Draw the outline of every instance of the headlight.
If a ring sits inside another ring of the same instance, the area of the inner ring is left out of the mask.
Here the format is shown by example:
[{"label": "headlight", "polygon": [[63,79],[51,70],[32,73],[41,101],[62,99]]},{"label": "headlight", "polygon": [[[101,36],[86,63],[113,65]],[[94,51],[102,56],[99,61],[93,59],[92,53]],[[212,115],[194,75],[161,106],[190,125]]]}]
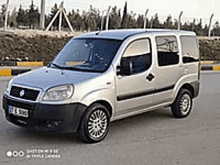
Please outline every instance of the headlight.
[{"label": "headlight", "polygon": [[69,98],[73,95],[73,91],[74,89],[73,85],[61,85],[63,86],[58,86],[47,90],[43,98],[44,101],[58,101],[65,100]]},{"label": "headlight", "polygon": [[8,83],[7,81],[6,88],[6,92],[9,93],[10,91],[11,86],[13,79],[11,79]]}]

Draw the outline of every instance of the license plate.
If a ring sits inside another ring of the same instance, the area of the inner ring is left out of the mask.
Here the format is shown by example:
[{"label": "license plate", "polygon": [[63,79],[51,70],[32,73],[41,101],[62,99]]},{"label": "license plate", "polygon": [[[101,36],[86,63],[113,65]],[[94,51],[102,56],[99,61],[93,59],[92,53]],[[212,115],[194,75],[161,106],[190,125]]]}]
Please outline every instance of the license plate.
[{"label": "license plate", "polygon": [[16,116],[25,117],[27,118],[28,116],[28,110],[25,109],[12,106],[9,106],[9,112],[8,110],[9,114],[12,114]]}]

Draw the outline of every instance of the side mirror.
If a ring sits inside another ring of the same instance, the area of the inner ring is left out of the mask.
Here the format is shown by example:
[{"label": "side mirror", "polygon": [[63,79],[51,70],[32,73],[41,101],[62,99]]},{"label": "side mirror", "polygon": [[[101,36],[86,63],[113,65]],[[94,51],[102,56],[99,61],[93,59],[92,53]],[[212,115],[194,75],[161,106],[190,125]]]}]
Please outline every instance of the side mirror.
[{"label": "side mirror", "polygon": [[132,74],[132,63],[128,60],[123,60],[121,63],[121,74],[127,76]]}]

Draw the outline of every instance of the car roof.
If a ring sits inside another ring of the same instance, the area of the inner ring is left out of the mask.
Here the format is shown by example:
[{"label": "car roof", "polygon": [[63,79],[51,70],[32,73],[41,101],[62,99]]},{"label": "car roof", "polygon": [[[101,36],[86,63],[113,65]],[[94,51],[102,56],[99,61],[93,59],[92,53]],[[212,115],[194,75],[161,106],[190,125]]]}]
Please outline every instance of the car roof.
[{"label": "car roof", "polygon": [[166,34],[173,33],[177,34],[182,34],[195,35],[195,33],[194,32],[184,31],[175,30],[169,29],[122,29],[118,30],[113,30],[97,31],[95,32],[85,33],[74,38],[95,38],[110,39],[123,40],[131,36],[140,34],[145,33],[149,33]]}]

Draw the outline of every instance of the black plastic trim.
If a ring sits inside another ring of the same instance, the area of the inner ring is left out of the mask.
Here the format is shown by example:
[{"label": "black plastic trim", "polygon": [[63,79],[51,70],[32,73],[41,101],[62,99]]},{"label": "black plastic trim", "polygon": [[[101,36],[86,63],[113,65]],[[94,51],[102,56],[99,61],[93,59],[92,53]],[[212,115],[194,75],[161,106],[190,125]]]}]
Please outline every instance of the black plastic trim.
[{"label": "black plastic trim", "polygon": [[157,93],[162,92],[173,89],[175,85],[170,85],[172,86],[168,86],[163,88],[151,90],[138,93],[125,95],[117,96],[117,101],[121,101],[134,98],[140,97],[148,95]]},{"label": "black plastic trim", "polygon": [[184,64],[196,62],[199,62],[199,59],[196,59],[192,57],[183,57],[183,62]]},{"label": "black plastic trim", "polygon": [[154,93],[163,92],[164,91],[173,89],[175,85],[170,85],[172,86],[163,87],[165,88],[156,89]]},{"label": "black plastic trim", "polygon": [[198,97],[200,88],[200,82],[199,81],[195,81],[195,82],[190,83],[190,86],[191,84],[194,90],[194,93],[193,98],[194,98]]}]

